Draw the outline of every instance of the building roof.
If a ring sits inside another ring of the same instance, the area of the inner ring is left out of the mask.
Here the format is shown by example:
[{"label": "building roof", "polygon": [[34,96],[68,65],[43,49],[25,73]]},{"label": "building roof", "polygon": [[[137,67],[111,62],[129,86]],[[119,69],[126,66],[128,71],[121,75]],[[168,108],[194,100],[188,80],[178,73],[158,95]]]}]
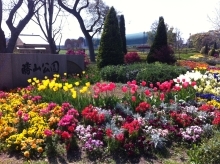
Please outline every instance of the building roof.
[{"label": "building roof", "polygon": [[19,37],[23,44],[33,44],[38,45],[36,44],[42,45],[46,45],[50,44],[39,35],[25,34],[20,34]]}]

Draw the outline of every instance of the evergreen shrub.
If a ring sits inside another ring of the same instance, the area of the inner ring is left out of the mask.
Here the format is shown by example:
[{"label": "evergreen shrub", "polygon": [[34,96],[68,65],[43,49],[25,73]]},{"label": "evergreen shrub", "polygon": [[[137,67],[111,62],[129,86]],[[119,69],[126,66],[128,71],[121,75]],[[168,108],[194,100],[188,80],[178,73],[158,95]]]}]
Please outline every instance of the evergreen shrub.
[{"label": "evergreen shrub", "polygon": [[100,73],[103,80],[108,81],[126,83],[127,81],[136,80],[140,82],[143,80],[153,83],[159,82],[163,82],[167,80],[173,79],[177,77],[181,74],[182,74],[186,73],[187,69],[183,67],[178,66],[174,66],[166,64],[164,64],[156,62],[156,63],[147,64],[145,63],[137,63],[126,65],[111,66],[107,66],[101,69]]},{"label": "evergreen shrub", "polygon": [[104,27],[101,38],[100,42],[99,51],[98,49],[97,64],[98,68],[102,68],[108,65],[119,65],[124,63],[124,55],[123,51],[121,35],[120,34],[118,20],[117,18],[115,9],[112,7],[111,7],[107,15],[104,23]]}]

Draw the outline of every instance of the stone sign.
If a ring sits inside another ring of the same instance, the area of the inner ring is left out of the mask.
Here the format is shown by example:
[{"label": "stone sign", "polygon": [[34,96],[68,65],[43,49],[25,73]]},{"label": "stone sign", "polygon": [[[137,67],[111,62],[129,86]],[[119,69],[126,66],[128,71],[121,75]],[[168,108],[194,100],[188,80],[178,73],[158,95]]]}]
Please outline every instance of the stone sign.
[{"label": "stone sign", "polygon": [[62,75],[64,73],[72,74],[73,73],[81,73],[84,69],[84,57],[81,55],[72,55],[42,54],[0,54],[0,90],[16,88],[17,87],[24,87],[28,85],[27,79],[35,77],[41,79],[42,79],[46,76],[51,77],[54,75],[52,74],[58,74]]}]

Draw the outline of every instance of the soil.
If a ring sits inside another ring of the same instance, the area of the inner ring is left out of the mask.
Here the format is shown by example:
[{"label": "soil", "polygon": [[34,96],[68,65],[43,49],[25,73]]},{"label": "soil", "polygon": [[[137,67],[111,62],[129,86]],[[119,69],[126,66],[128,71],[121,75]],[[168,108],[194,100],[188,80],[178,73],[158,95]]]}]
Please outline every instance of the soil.
[{"label": "soil", "polygon": [[[157,154],[154,156],[150,155],[142,156],[136,156],[130,157],[123,155],[125,154],[120,154],[104,155],[107,153],[103,153],[102,156],[95,156],[87,157],[87,155],[82,151],[78,150],[74,150],[70,151],[66,154],[60,154],[46,158],[29,160],[29,162],[27,161],[26,163],[39,164],[186,164],[188,159],[188,157],[186,153],[186,151],[182,150],[168,149],[167,152],[163,152],[163,154]],[[0,154],[0,163],[3,164],[21,164],[25,163],[25,161],[24,157],[14,155],[4,154]]]}]

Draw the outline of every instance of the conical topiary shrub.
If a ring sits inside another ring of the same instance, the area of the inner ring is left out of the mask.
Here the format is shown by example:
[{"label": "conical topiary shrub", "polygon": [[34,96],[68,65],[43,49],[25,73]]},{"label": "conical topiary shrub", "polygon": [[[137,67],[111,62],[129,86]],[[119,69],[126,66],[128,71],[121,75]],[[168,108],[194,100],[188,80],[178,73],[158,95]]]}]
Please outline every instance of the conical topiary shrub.
[{"label": "conical topiary shrub", "polygon": [[159,19],[159,23],[157,29],[156,35],[153,43],[148,54],[147,58],[147,62],[150,63],[156,62],[156,61],[169,64],[172,64],[176,62],[176,59],[172,50],[168,45],[167,40],[167,32],[163,17],[160,17]]},{"label": "conical topiary shrub", "polygon": [[122,47],[122,41],[119,29],[118,21],[114,7],[111,7],[107,15],[104,23],[104,27],[100,42],[100,44],[97,59],[97,64],[99,68],[101,68],[108,65],[116,65],[123,64],[124,62],[124,55]]}]

